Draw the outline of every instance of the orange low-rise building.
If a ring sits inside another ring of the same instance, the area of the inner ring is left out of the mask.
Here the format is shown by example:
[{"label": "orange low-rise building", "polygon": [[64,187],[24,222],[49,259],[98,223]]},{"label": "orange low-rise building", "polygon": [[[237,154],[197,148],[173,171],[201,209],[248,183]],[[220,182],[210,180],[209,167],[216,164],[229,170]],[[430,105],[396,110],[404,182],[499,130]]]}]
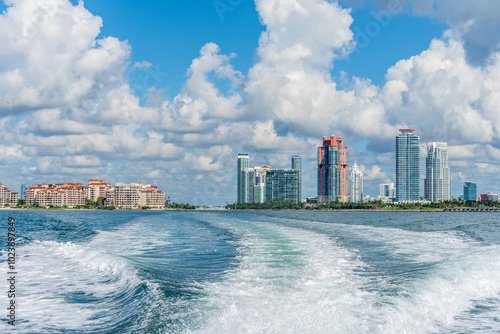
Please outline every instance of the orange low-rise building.
[{"label": "orange low-rise building", "polygon": [[26,189],[25,204],[29,206],[37,205],[40,206],[66,206],[70,208],[85,204],[86,200],[85,191],[86,186],[80,183],[62,183],[52,184],[44,183],[33,186]]},{"label": "orange low-rise building", "polygon": [[104,206],[114,206],[124,208],[138,208],[143,206],[147,206],[153,208],[164,208],[165,204],[165,195],[164,191],[158,190],[158,186],[151,186],[150,184],[136,183],[126,184],[118,183],[114,186],[101,180],[91,179],[88,186],[80,183],[69,183],[71,182],[53,184],[45,183],[35,185],[26,189],[25,198],[25,204],[29,206],[37,205],[45,207],[50,206],[64,206],[72,208],[78,205],[85,205],[88,201],[97,202],[98,198],[104,198]]},{"label": "orange low-rise building", "polygon": [[13,191],[6,187],[1,183],[0,184],[0,206],[4,207],[5,206],[16,206],[19,198],[19,194],[18,193]]},{"label": "orange low-rise building", "polygon": [[105,206],[116,206],[122,208],[136,208],[144,206],[155,208],[164,208],[165,204],[165,195],[164,191],[158,190],[158,188],[149,184],[137,183],[126,184],[118,183],[114,186],[112,186],[106,197]]}]

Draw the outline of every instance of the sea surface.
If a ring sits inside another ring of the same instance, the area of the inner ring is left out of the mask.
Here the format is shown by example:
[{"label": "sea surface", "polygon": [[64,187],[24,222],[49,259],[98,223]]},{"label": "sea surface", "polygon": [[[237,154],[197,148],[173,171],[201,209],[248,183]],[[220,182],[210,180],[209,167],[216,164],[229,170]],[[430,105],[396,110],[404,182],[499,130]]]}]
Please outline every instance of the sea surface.
[{"label": "sea surface", "polygon": [[[322,333],[500,333],[500,213],[314,212],[180,212],[94,211],[2,211],[0,215],[0,310],[0,333]],[[9,216],[16,218],[16,327],[7,324],[8,290],[6,241]]]}]

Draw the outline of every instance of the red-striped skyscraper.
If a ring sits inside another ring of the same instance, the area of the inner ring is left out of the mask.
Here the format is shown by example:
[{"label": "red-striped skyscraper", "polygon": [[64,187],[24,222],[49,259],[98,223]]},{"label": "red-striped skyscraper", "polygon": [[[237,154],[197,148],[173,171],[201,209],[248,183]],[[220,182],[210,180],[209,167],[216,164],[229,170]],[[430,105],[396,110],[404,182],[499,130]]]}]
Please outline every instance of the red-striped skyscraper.
[{"label": "red-striped skyscraper", "polygon": [[348,201],[347,169],[348,167],[348,148],[344,146],[343,139],[342,137],[331,136],[330,138],[326,137],[323,138],[323,145],[318,148],[318,203],[327,203],[332,201],[341,202],[343,203]]}]

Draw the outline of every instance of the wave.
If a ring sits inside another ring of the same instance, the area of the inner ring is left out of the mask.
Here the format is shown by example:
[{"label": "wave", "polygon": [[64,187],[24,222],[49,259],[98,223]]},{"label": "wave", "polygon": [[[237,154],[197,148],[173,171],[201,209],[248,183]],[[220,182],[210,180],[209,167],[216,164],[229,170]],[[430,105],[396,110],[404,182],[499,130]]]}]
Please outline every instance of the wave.
[{"label": "wave", "polygon": [[218,226],[233,230],[242,236],[239,247],[239,267],[227,273],[220,281],[202,285],[207,297],[203,300],[205,307],[204,320],[190,332],[201,333],[280,333],[284,332],[295,333],[421,333],[452,332],[475,323],[475,328],[498,331],[500,326],[495,317],[485,319],[482,312],[473,312],[486,304],[495,310],[500,304],[500,247],[483,245],[457,232],[414,232],[392,228],[335,224],[319,224],[312,222],[291,223],[283,218],[264,222],[242,221],[233,220],[227,223],[212,222]]},{"label": "wave", "polygon": [[122,255],[135,248],[154,247],[154,244],[144,245],[135,244],[126,238],[129,232],[137,227],[133,225],[120,231],[99,232],[97,236],[89,242],[80,244],[71,242],[43,241],[35,241],[20,247],[17,252],[18,288],[17,303],[19,307],[18,313],[20,320],[18,331],[29,333],[89,332],[96,333],[112,333],[121,328],[142,329],[147,323],[147,314],[159,298],[158,284],[140,277],[136,268]]}]

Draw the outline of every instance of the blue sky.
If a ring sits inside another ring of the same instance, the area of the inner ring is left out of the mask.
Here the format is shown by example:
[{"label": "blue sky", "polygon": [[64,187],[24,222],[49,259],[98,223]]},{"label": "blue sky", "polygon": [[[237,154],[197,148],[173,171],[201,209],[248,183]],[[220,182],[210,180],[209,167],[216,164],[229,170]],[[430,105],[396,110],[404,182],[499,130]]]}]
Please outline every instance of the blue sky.
[{"label": "blue sky", "polygon": [[[500,168],[499,70],[499,10],[494,2],[471,3],[465,0],[359,0],[345,1],[299,0],[142,1],[84,1],[53,0],[42,3],[32,0],[12,0],[0,5],[1,44],[5,46],[0,55],[0,134],[4,139],[0,152],[5,157],[0,164],[1,182],[17,191],[21,183],[84,181],[98,177],[110,182],[149,182],[157,184],[175,201],[202,204],[222,204],[235,201],[236,154],[243,151],[251,155],[250,165],[269,164],[274,167],[288,167],[290,155],[299,154],[304,158],[304,197],[316,195],[315,165],[316,149],[323,136],[343,135],[353,161],[357,160],[365,174],[365,194],[377,195],[378,184],[394,180],[394,138],[399,127],[414,126],[424,142],[448,141],[452,163],[452,195],[461,195],[464,180],[478,181],[480,192],[500,192],[500,184],[493,182]],[[422,146],[422,166],[426,153]]]},{"label": "blue sky", "polygon": [[[149,0],[138,3],[134,1],[106,1],[86,0],[85,7],[92,13],[103,18],[104,23],[100,36],[113,36],[123,40],[128,40],[132,48],[132,61],[147,61],[160,68],[162,72],[168,73],[162,83],[157,83],[158,87],[167,88],[171,97],[178,93],[185,81],[185,73],[191,62],[198,54],[201,47],[208,42],[213,42],[219,45],[223,53],[234,53],[238,56],[231,62],[238,71],[246,72],[253,64],[259,36],[265,28],[261,25],[254,3],[248,0],[234,1],[237,5],[231,5],[229,1],[219,1],[222,7],[216,8],[215,1],[167,1],[161,2]],[[382,83],[387,69],[402,59],[408,58],[426,49],[433,38],[441,36],[447,25],[430,18],[402,14],[392,17],[387,26],[381,27],[379,35],[370,38],[367,44],[336,64],[332,73],[335,78],[339,78],[341,70],[352,76],[371,79],[376,85]],[[352,26],[356,41],[361,39],[359,32],[365,33],[375,19],[373,14],[380,10],[369,3],[361,7],[354,7],[352,14],[354,21]],[[130,78],[140,84],[141,75],[135,74]],[[347,6],[350,1],[344,1]]]}]

